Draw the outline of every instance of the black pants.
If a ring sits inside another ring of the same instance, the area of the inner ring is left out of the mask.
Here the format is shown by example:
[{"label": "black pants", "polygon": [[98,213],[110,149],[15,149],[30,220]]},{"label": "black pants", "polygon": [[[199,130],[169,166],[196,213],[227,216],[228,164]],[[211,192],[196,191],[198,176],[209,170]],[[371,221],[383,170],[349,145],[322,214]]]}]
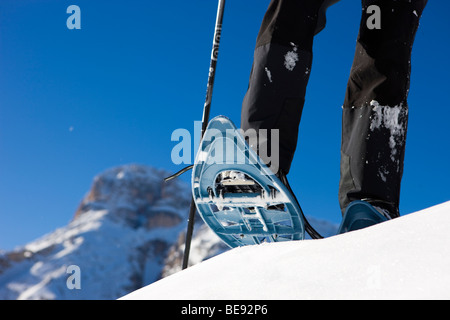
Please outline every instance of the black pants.
[{"label": "black pants", "polygon": [[[339,190],[339,200],[343,212],[351,201],[363,199],[389,211],[394,218],[399,215],[399,201],[407,128],[408,109],[407,100],[409,85],[411,51],[419,21],[427,0],[362,0],[362,16],[354,60],[349,79],[343,107],[341,159],[341,176]],[[313,38],[325,25],[325,9],[338,0],[272,0],[264,18],[257,40],[248,90],[243,102],[241,120],[241,129],[279,129],[279,168],[288,173],[297,145],[298,132],[312,61]],[[381,11],[381,29],[372,26],[368,27],[367,21],[373,17],[374,12],[366,9],[375,4]],[[259,145],[270,144],[270,134],[265,141],[259,141]]]}]

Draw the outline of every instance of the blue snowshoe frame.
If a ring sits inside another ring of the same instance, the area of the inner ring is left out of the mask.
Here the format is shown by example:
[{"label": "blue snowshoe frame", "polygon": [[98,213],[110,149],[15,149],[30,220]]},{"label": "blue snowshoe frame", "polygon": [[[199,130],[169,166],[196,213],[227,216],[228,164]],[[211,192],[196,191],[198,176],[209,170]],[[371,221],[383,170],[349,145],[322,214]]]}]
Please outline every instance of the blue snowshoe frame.
[{"label": "blue snowshoe frame", "polygon": [[[192,191],[195,204],[202,219],[228,246],[233,247],[258,244],[265,242],[276,242],[298,240],[304,240],[305,226],[300,209],[294,197],[278,178],[260,159],[254,150],[249,146],[240,132],[228,118],[223,116],[217,116],[209,122],[198,151],[192,173]],[[221,194],[217,191],[218,179],[221,172],[234,171],[244,174],[260,186],[261,193],[233,193]]]}]

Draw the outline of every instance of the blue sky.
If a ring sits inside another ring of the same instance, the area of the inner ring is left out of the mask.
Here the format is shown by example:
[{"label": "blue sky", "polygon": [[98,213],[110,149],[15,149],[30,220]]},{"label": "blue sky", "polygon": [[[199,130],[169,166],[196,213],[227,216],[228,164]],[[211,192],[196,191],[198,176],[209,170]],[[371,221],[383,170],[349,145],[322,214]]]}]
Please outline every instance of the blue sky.
[{"label": "blue sky", "polygon": [[[9,249],[24,244],[69,222],[82,198],[89,189],[94,176],[108,168],[122,164],[139,163],[175,171],[181,168],[171,162],[171,151],[176,143],[170,140],[174,129],[183,128],[193,131],[194,121],[201,120],[206,87],[217,2],[213,0],[169,1],[118,0],[114,1],[93,0],[1,0],[0,5],[0,249]],[[359,1],[344,0],[329,9],[327,28],[314,39],[314,60],[300,129],[299,144],[290,175],[291,184],[307,214],[339,223],[341,218],[337,197],[339,166],[342,104],[349,72],[352,63],[361,10]],[[448,94],[450,67],[449,59],[450,3],[446,1],[430,1],[424,13],[413,50],[408,139],[400,210],[405,214],[450,200],[449,137],[450,100]],[[225,114],[239,125],[241,104],[247,87],[256,36],[269,0],[227,0],[211,116]],[[66,8],[73,3],[81,8],[81,30],[68,30]],[[189,173],[181,178],[189,182]]]}]

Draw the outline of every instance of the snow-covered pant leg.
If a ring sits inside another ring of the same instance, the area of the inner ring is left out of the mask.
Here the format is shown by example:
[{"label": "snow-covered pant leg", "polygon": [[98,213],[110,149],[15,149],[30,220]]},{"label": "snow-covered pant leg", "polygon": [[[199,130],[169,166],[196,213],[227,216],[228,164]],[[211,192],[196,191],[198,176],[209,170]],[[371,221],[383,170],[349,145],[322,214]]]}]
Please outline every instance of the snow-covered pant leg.
[{"label": "snow-covered pant leg", "polygon": [[[343,212],[351,201],[365,199],[373,204],[389,211],[393,217],[399,216],[399,200],[407,131],[408,109],[407,99],[410,81],[410,67],[411,52],[420,17],[428,0],[362,0],[362,18],[356,47],[356,51],[343,107],[341,159],[341,176],[339,190],[339,201]],[[381,29],[369,28],[367,22],[375,12],[367,8],[374,4],[381,9]]]},{"label": "snow-covered pant leg", "polygon": [[[241,126],[242,130],[255,129],[258,133],[260,129],[279,129],[279,164],[271,167],[281,168],[286,174],[289,170],[297,144],[298,130],[308,81],[312,62],[312,46],[315,33],[323,28],[325,21],[321,19],[319,27],[318,22],[319,13],[325,13],[322,4],[337,1],[323,0],[272,0],[261,25],[254,54],[254,60],[247,93],[243,101],[241,117]],[[271,133],[267,137],[259,136],[258,147],[270,149],[271,143]],[[267,163],[268,159],[261,159]]]}]

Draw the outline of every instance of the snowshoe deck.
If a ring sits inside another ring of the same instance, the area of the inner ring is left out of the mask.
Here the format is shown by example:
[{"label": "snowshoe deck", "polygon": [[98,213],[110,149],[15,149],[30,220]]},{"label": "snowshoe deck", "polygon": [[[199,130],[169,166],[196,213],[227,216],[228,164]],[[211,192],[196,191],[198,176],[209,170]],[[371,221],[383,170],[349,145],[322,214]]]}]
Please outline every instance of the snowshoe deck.
[{"label": "snowshoe deck", "polygon": [[273,242],[297,240],[304,240],[304,224],[300,209],[293,196],[284,185],[260,159],[248,145],[243,137],[231,121],[227,117],[220,116],[211,120],[201,142],[193,169],[192,182],[193,197],[200,215],[206,224],[230,247],[258,244],[265,242]]}]

